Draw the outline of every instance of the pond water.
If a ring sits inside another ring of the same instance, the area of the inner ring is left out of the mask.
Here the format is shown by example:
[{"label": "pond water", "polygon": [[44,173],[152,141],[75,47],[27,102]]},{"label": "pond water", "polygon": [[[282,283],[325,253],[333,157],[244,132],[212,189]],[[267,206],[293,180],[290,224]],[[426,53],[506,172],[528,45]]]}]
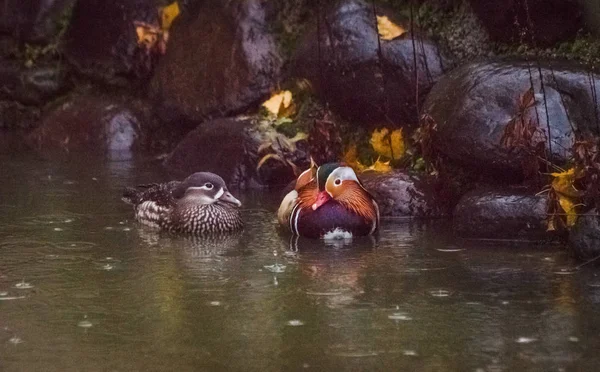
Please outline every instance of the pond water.
[{"label": "pond water", "polygon": [[275,211],[279,200],[278,193],[258,192],[235,193],[244,202],[245,232],[224,241],[208,241],[158,234],[140,227],[132,219],[132,209],[119,199],[123,186],[168,179],[156,163],[145,161],[47,161],[33,157],[1,158],[2,180],[0,187],[0,370],[88,371],[207,370],[257,371],[307,370],[498,371],[545,371],[594,370],[600,363],[600,281],[593,267],[577,268],[560,246],[527,246],[498,242],[476,243],[453,240],[445,222],[426,223],[406,220],[386,220],[377,239],[359,238],[348,244],[327,245],[320,241],[290,239],[276,229]]}]

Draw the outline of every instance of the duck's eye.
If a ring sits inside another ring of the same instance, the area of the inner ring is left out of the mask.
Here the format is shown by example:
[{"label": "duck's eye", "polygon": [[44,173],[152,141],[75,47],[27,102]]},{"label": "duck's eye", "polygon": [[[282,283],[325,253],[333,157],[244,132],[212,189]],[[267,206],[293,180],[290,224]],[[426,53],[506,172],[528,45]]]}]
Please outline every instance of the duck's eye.
[{"label": "duck's eye", "polygon": [[334,184],[336,186],[340,186],[342,183],[341,179],[337,178],[339,179],[335,179]]},{"label": "duck's eye", "polygon": [[209,190],[212,189],[213,189],[213,184],[211,183],[205,183],[204,187]]}]

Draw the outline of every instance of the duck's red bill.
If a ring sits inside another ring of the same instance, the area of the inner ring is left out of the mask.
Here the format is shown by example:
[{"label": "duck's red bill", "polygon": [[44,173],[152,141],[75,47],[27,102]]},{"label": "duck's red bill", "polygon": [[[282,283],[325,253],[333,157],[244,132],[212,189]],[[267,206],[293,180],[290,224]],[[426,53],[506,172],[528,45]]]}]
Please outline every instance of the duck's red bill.
[{"label": "duck's red bill", "polygon": [[331,199],[330,195],[325,191],[321,191],[317,196],[317,198],[316,202],[312,205],[312,209],[315,210],[317,209]]}]

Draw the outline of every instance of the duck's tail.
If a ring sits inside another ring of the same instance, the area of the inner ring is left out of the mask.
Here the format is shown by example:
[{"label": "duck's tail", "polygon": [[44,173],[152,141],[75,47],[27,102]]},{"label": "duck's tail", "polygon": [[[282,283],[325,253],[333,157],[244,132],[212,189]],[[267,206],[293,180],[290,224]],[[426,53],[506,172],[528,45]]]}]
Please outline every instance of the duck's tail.
[{"label": "duck's tail", "polygon": [[142,198],[142,194],[145,190],[149,188],[157,185],[155,182],[150,184],[137,185],[136,187],[126,187],[123,192],[121,199],[126,203],[136,205],[140,203]]},{"label": "duck's tail", "polygon": [[121,199],[126,203],[130,204],[135,205],[139,204],[140,198],[140,191],[133,187],[126,187],[123,192]]}]

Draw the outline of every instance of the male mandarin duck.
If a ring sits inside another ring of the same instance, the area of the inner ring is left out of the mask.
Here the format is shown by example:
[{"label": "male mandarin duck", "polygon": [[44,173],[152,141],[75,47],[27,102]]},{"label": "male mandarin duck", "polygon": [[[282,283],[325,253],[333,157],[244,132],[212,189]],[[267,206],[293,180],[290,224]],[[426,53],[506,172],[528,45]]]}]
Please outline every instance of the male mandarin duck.
[{"label": "male mandarin duck", "polygon": [[216,234],[232,232],[243,229],[243,224],[239,208],[242,204],[228,190],[224,180],[218,175],[207,172],[199,172],[191,175],[183,181],[173,181],[166,183],[141,185],[136,188],[128,187],[124,192],[122,200],[133,205],[136,220],[145,225],[167,231],[194,234]]},{"label": "male mandarin duck", "polygon": [[379,209],[377,203],[368,191],[362,185],[352,168],[336,163],[328,163],[318,167],[314,178],[297,190],[297,199],[288,218],[284,223],[294,234],[312,238],[346,238],[354,236],[361,236],[373,234],[379,227]]},{"label": "male mandarin duck", "polygon": [[314,185],[309,189],[314,191],[315,197],[317,193],[316,176],[318,166],[316,164],[311,157],[311,162],[310,167],[301,173],[296,180],[294,189],[287,193],[281,203],[277,213],[279,223],[283,226],[288,225],[291,213],[298,200],[298,191],[310,183]]}]

